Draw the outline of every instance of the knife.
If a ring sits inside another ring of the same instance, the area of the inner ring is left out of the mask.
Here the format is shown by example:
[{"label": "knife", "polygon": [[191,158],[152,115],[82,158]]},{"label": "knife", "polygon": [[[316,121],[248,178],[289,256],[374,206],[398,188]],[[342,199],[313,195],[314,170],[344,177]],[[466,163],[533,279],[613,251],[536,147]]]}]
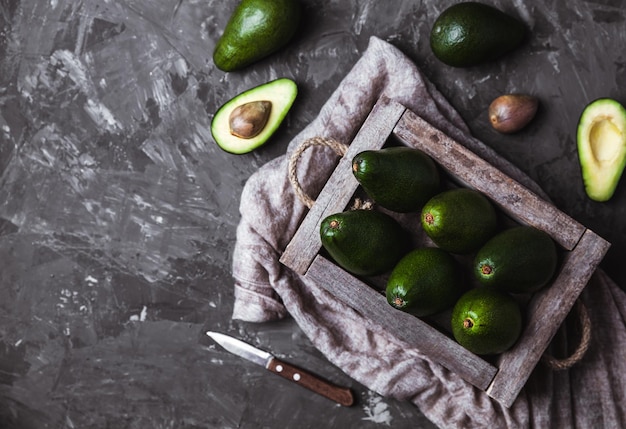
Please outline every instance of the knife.
[{"label": "knife", "polygon": [[270,371],[288,380],[292,381],[344,406],[351,406],[354,402],[352,391],[348,388],[338,386],[326,381],[315,375],[279,359],[274,356],[270,353],[259,349],[245,342],[227,335],[216,332],[207,331],[206,334],[228,351],[234,354],[264,367]]}]

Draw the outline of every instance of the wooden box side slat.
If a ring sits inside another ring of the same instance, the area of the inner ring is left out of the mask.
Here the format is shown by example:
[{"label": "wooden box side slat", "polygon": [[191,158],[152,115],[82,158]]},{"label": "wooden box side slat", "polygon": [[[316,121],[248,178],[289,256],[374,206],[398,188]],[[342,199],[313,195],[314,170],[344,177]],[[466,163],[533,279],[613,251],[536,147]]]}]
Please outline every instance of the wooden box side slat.
[{"label": "wooden box side slat", "polygon": [[523,334],[514,347],[501,355],[498,363],[499,371],[486,393],[509,407],[518,395],[555,334],[563,322],[610,246],[608,242],[588,229],[574,250],[566,254],[559,274],[554,283],[547,288],[535,294],[526,311],[526,324]]},{"label": "wooden box side slat", "polygon": [[343,270],[330,261],[321,256],[317,256],[306,273],[306,277],[312,279],[315,283],[324,288],[335,297],[355,310],[372,323],[377,324],[383,329],[408,345],[417,349],[434,362],[438,363],[456,373],[464,379],[482,390],[486,390],[492,381],[497,371],[496,367],[479,357],[471,353],[447,336],[435,329],[419,318],[391,307],[384,296],[368,285],[360,281]]},{"label": "wooden box side slat", "polygon": [[352,174],[351,165],[352,157],[364,150],[381,148],[385,143],[399,119],[407,108],[386,98],[381,98],[373,109],[325,185],[280,258],[280,262],[300,274],[304,274],[321,248],[321,240],[319,234],[319,228],[322,220],[327,216],[344,210],[358,187],[358,183]]},{"label": "wooden box side slat", "polygon": [[508,176],[438,129],[434,127],[408,109],[395,127],[394,134],[406,144],[422,150],[433,158],[451,175],[461,180],[464,184],[481,192],[488,196],[507,214],[521,223],[531,225],[548,233],[565,249],[570,250],[574,248],[584,233],[585,227],[538,196],[533,192]]}]

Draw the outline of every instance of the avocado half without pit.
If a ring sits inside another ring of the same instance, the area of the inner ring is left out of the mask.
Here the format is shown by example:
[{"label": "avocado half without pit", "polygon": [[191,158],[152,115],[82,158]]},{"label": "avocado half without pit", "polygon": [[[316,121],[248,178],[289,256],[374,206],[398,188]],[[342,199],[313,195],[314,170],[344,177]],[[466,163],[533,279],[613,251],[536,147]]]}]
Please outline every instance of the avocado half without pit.
[{"label": "avocado half without pit", "polygon": [[577,132],[577,141],[578,153],[585,190],[590,199],[600,202],[608,201],[614,193],[626,164],[626,110],[618,101],[608,98],[601,98],[592,102],[585,107],[579,121]]},{"label": "avocado half without pit", "polygon": [[248,153],[266,143],[279,127],[285,118],[297,96],[297,86],[294,81],[287,78],[280,78],[250,89],[234,97],[219,108],[213,118],[211,125],[211,132],[218,146],[227,152],[235,154],[241,154]]}]

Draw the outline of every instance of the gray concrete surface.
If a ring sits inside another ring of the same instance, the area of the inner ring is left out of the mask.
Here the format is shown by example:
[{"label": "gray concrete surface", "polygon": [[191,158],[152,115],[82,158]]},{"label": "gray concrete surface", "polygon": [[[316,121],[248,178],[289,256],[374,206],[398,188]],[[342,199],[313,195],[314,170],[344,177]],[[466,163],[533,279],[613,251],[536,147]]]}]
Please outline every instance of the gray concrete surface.
[{"label": "gray concrete surface", "polygon": [[[626,271],[620,260],[626,248],[626,186],[622,183],[610,203],[593,203],[584,194],[576,150],[575,127],[585,104],[605,95],[626,102],[625,12],[620,1],[490,1],[528,24],[532,35],[522,47],[501,61],[467,69],[453,69],[440,63],[430,52],[428,37],[433,20],[452,1],[398,0],[381,2],[357,0],[303,0],[306,17],[295,39],[277,54],[241,72],[225,73],[215,68],[210,55],[236,1],[196,0],[10,0],[0,2],[0,387],[0,427],[21,429],[64,428],[318,428],[433,427],[412,404],[381,397],[363,387],[326,361],[290,319],[261,325],[232,322],[233,291],[230,270],[241,189],[247,178],[264,163],[284,153],[288,141],[308,123],[359,57],[372,34],[392,43],[414,60],[464,117],[474,134],[542,184],[557,206],[614,244],[602,267],[624,288]],[[239,92],[282,75],[299,83],[299,98],[273,142],[250,154],[235,157],[220,150],[210,138],[210,121],[217,107]],[[282,380],[259,367],[225,353],[201,335],[207,328],[231,333],[262,346],[288,360],[354,389],[358,404],[346,409]],[[538,116],[523,133],[502,137],[490,128],[486,112],[491,99],[506,92],[532,93],[542,100]]]}]

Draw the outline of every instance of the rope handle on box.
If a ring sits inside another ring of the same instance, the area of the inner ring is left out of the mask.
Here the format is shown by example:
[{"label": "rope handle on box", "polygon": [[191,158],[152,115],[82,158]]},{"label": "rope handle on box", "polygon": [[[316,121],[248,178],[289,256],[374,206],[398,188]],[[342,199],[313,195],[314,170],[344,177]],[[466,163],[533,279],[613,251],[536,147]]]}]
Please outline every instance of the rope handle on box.
[{"label": "rope handle on box", "polygon": [[296,195],[303,204],[310,209],[313,205],[315,201],[306,194],[299,183],[297,176],[297,164],[304,151],[313,146],[323,146],[331,148],[335,153],[343,158],[349,146],[331,138],[317,137],[312,137],[302,142],[294,151],[289,159],[288,172],[288,177],[296,194]]},{"label": "rope handle on box", "polygon": [[586,307],[580,299],[577,299],[576,304],[576,310],[578,315],[581,331],[581,339],[579,344],[574,352],[570,356],[563,359],[557,359],[546,353],[542,357],[542,361],[552,369],[557,370],[563,370],[568,369],[580,361],[588,350],[591,339],[591,321]]},{"label": "rope handle on box", "polygon": [[[288,178],[298,198],[309,210],[313,205],[315,201],[305,193],[300,184],[297,177],[297,165],[300,158],[307,149],[314,146],[322,146],[331,148],[338,156],[343,157],[347,151],[348,145],[331,138],[317,137],[310,138],[302,142],[294,151],[289,159],[288,170]],[[558,359],[545,352],[540,360],[554,370],[563,370],[568,369],[580,361],[588,350],[591,338],[591,321],[586,308],[582,301],[579,298],[576,302],[576,310],[578,314],[581,331],[581,340],[575,351],[568,357],[562,359]],[[353,208],[363,208],[367,209],[371,208],[371,202],[364,203],[357,199]]]}]

